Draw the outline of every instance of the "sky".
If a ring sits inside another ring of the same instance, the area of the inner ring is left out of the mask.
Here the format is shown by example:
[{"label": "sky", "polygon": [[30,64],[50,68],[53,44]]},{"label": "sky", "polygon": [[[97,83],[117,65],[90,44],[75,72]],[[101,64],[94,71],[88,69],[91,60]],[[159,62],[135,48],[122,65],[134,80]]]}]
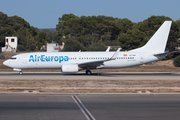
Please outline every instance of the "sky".
[{"label": "sky", "polygon": [[127,18],[133,22],[139,22],[144,20],[152,16],[153,15],[163,15],[169,17],[173,20],[175,21],[180,19],[180,0],[0,0],[0,11],[9,16],[13,16],[16,15],[26,20],[26,21],[30,23],[30,25],[39,28],[55,28],[58,23],[58,18],[63,16],[61,15],[65,14],[69,14],[71,13],[77,16],[89,16],[96,15],[94,16],[102,15],[120,18]]}]

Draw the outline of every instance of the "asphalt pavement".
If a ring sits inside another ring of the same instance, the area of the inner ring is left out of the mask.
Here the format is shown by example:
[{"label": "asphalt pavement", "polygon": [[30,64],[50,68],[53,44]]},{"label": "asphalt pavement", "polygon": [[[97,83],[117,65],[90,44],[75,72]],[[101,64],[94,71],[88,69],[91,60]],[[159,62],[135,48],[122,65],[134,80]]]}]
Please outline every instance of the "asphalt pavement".
[{"label": "asphalt pavement", "polygon": [[84,73],[79,73],[69,74],[65,74],[57,72],[24,72],[24,74],[20,76],[18,72],[0,72],[0,80],[180,80],[180,73],[168,72],[108,72],[94,73],[91,75],[87,75]]},{"label": "asphalt pavement", "polygon": [[32,93],[0,93],[0,120],[73,120],[87,120],[90,115],[90,119],[103,120],[179,120],[180,116],[180,94],[137,94],[78,94],[80,95],[72,94],[47,94],[49,93],[44,94],[36,93],[38,94]]}]

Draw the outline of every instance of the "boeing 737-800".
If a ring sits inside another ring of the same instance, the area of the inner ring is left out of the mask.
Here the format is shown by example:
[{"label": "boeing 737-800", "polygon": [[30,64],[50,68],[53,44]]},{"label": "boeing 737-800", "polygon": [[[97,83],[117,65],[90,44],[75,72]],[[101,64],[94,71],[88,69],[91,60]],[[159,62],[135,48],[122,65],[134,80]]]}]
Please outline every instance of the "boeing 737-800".
[{"label": "boeing 737-800", "polygon": [[165,51],[166,44],[167,42],[172,21],[165,21],[161,26],[151,38],[145,45],[139,48],[133,50],[127,51],[120,51],[120,47],[116,52],[111,52],[110,53],[109,48],[104,52],[50,52],[52,53],[46,52],[36,52],[20,54],[14,56],[7,60],[3,62],[3,64],[9,67],[13,68],[13,70],[19,71],[19,74],[23,74],[22,69],[50,69],[54,68],[61,69],[63,73],[68,73],[77,72],[81,70],[86,70],[86,74],[91,74],[91,69],[117,68],[121,68],[135,66],[144,64],[157,61],[165,58],[167,54]]}]

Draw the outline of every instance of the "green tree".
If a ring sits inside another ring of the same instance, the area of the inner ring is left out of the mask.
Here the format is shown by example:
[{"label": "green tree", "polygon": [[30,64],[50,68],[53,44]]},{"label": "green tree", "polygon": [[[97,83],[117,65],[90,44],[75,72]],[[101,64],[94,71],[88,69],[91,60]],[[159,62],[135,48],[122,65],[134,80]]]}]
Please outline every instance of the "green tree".
[{"label": "green tree", "polygon": [[95,43],[90,46],[89,45],[89,50],[92,51],[105,51],[107,47],[106,48],[105,44],[99,41],[98,43]]},{"label": "green tree", "polygon": [[173,62],[174,66],[179,67],[180,67],[180,55],[178,56],[175,58],[174,58]]},{"label": "green tree", "polygon": [[135,29],[131,30],[127,30],[127,33],[121,33],[121,36],[119,38],[119,42],[120,46],[124,49],[122,50],[128,50],[137,48],[142,46],[146,40],[146,36],[144,32],[143,32],[138,29]]},{"label": "green tree", "polygon": [[25,51],[25,49],[23,45],[18,45],[17,48],[18,51]]},{"label": "green tree", "polygon": [[5,59],[5,57],[1,52],[0,55],[0,59]]},{"label": "green tree", "polygon": [[[172,19],[168,17],[162,16],[151,16],[151,17],[143,21],[144,22],[135,23],[126,30],[126,32],[122,33],[120,31],[119,38],[119,43],[123,50],[128,50],[143,46],[143,44],[144,46],[147,42],[158,29],[163,23],[163,22],[167,20],[171,20],[172,22]],[[177,24],[173,21],[170,32],[166,48],[167,50],[174,51],[175,49],[178,45],[177,39],[180,37],[179,33],[179,29]]]},{"label": "green tree", "polygon": [[4,42],[5,36],[14,36],[14,35],[18,37],[18,43],[19,45],[23,45],[26,51],[27,50],[35,50],[35,48],[36,44],[35,39],[37,35],[37,29],[31,26],[30,25],[29,23],[22,18],[17,16],[13,16],[9,17],[5,14],[1,12],[0,13],[0,19],[1,17],[0,22],[0,46],[4,46],[5,44]]},{"label": "green tree", "polygon": [[29,33],[28,29],[24,28],[21,28],[16,35],[18,36],[18,39],[19,45],[23,45],[26,51],[27,50],[33,50],[31,51],[35,50],[36,46],[36,43],[34,38],[30,32]]},{"label": "green tree", "polygon": [[140,30],[145,33],[148,39],[145,40],[148,40],[144,43],[146,43],[150,38],[157,30],[163,23],[164,21],[169,20],[173,21],[172,24],[170,32],[168,39],[167,45],[166,48],[167,50],[174,51],[177,46],[178,45],[177,40],[180,36],[179,35],[179,31],[178,26],[171,18],[163,16],[152,16],[142,22],[139,23],[139,30]]},{"label": "green tree", "polygon": [[39,50],[42,46],[47,44],[48,39],[46,33],[47,32],[42,31],[38,33],[37,38],[37,42],[36,40],[38,48]]},{"label": "green tree", "polygon": [[77,51],[81,50],[82,51],[86,51],[86,48],[79,42],[68,38],[67,40],[66,38],[65,45],[63,51]]},{"label": "green tree", "polygon": [[7,15],[1,12],[0,13],[0,46],[4,46],[5,44],[5,36],[8,36],[10,33],[10,31],[8,27],[8,22],[9,20]]},{"label": "green tree", "polygon": [[65,14],[61,17],[63,18],[59,18],[59,21],[56,27],[59,37],[66,36],[71,37],[71,39],[76,40],[77,40],[82,44],[85,46],[88,46],[95,43],[99,41],[105,42],[106,41],[111,41],[117,38],[118,38],[117,32],[118,34],[120,33],[116,31],[118,30],[115,25],[116,21],[116,19],[112,17],[100,16],[83,16],[79,17],[72,14]]}]

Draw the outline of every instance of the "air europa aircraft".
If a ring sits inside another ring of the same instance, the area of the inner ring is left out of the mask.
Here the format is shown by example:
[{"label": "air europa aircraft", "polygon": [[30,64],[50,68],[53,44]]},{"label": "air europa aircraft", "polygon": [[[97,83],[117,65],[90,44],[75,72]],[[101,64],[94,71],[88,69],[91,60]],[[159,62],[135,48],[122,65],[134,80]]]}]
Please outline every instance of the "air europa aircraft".
[{"label": "air europa aircraft", "polygon": [[157,61],[165,58],[167,54],[165,51],[166,44],[167,42],[172,21],[165,21],[161,26],[145,45],[139,48],[128,51],[120,51],[120,47],[117,51],[113,52],[109,52],[110,47],[104,52],[50,52],[52,53],[46,52],[40,52],[26,53],[13,56],[9,59],[3,62],[3,64],[9,67],[13,68],[13,70],[18,71],[19,71],[19,74],[23,74],[22,69],[52,69],[56,68],[57,69],[61,69],[63,73],[68,73],[77,72],[81,70],[86,70],[86,74],[90,75],[91,73],[91,69],[117,68],[121,68],[135,66],[144,64]]}]

